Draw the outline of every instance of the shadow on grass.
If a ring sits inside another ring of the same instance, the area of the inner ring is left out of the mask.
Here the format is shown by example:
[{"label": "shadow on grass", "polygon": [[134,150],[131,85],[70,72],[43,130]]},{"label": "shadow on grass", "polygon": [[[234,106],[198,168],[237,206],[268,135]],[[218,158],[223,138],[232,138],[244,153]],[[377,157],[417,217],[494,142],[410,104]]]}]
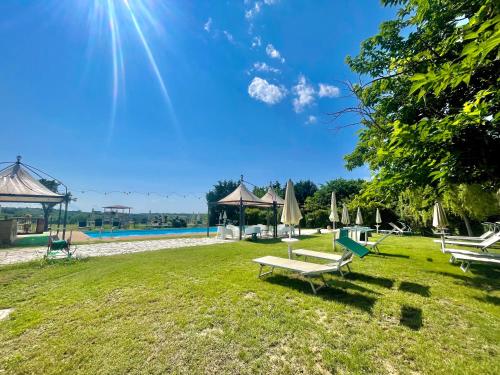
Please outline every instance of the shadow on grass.
[{"label": "shadow on grass", "polygon": [[500,297],[497,297],[488,295],[486,296],[481,298],[479,297],[473,297],[477,300],[481,302],[489,303],[497,306],[500,305]]},{"label": "shadow on grass", "polygon": [[381,295],[381,293],[375,291],[356,284],[350,282],[345,279],[330,279],[329,281],[328,279],[328,284],[343,289],[350,289],[366,293],[369,293],[377,295]]},{"label": "shadow on grass", "polygon": [[[251,239],[247,239],[248,242],[252,242],[262,244],[270,244],[283,243],[286,247],[286,244],[281,240],[286,237],[274,238],[259,238],[258,236],[257,240],[252,241]],[[315,238],[315,236],[307,235],[300,235],[302,236],[295,237],[293,238],[297,238],[300,240],[304,240],[308,239]]]},{"label": "shadow on grass", "polygon": [[417,283],[402,281],[399,287],[399,290],[412,293],[417,294],[424,297],[428,297],[431,295],[429,286],[422,285]]},{"label": "shadow on grass", "polygon": [[381,253],[373,253],[370,255],[375,256],[389,257],[402,258],[408,259],[411,257],[408,255],[396,254],[392,254],[380,252]]},{"label": "shadow on grass", "polygon": [[469,275],[464,273],[465,274],[456,274],[448,272],[440,271],[426,271],[428,272],[455,279],[461,281],[465,285],[466,285],[482,289],[491,289],[496,287],[493,285],[499,285],[500,276],[499,272],[483,269],[486,277]]},{"label": "shadow on grass", "polygon": [[429,258],[431,257],[425,259],[429,262],[433,262],[433,258]]},{"label": "shadow on grass", "polygon": [[413,330],[418,330],[423,326],[422,319],[422,310],[419,308],[415,308],[404,304],[401,308],[400,324],[405,326]]},{"label": "shadow on grass", "polygon": [[390,289],[393,285],[394,284],[394,280],[386,278],[373,276],[368,275],[359,273],[351,272],[345,276],[346,279],[353,280],[357,280],[371,284],[377,285],[383,287]]},{"label": "shadow on grass", "polygon": [[[357,293],[351,293],[342,289],[336,288],[333,285],[334,281],[330,280],[328,282],[328,288],[323,288],[318,292],[317,297],[330,301],[334,301],[346,305],[351,306],[360,310],[371,314],[374,305],[376,300],[374,297],[365,296],[365,295]],[[283,286],[297,290],[303,293],[313,295],[311,287],[307,280],[281,275],[276,274],[263,279],[264,282],[268,282],[274,284]],[[315,285],[318,285],[317,280]]]}]

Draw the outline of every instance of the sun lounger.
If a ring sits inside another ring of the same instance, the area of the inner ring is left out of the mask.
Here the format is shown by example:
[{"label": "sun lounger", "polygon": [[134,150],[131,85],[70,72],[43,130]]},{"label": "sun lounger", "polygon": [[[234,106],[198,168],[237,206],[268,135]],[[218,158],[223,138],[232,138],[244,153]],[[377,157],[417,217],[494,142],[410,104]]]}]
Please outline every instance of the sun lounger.
[{"label": "sun lounger", "polygon": [[[495,233],[495,234],[488,238],[480,242],[455,241],[449,241],[445,239],[444,243],[443,252],[445,247],[446,249],[446,245],[458,245],[468,247],[473,247],[478,248],[482,251],[487,251],[487,249],[499,241],[500,241],[500,233]],[[443,240],[434,240],[434,242],[443,244]]]},{"label": "sun lounger", "polygon": [[341,236],[340,238],[336,240],[336,244],[340,244],[343,248],[350,251],[355,254],[361,258],[370,253],[370,252],[366,247],[351,239],[347,237],[343,237]]},{"label": "sun lounger", "polygon": [[412,231],[407,227],[406,226],[400,227],[395,224],[391,222],[389,224],[393,229],[393,231],[399,235],[410,234],[412,234]]},{"label": "sun lounger", "polygon": [[336,265],[338,266],[338,271],[343,277],[346,272],[341,271],[343,267],[347,267],[349,273],[350,272],[349,263],[351,263],[353,259],[353,252],[346,250],[342,255],[325,252],[321,252],[304,249],[299,249],[292,251],[292,254],[299,256],[303,256],[305,262],[308,257],[330,261],[329,266]]},{"label": "sun lounger", "polygon": [[489,230],[482,235],[478,237],[468,236],[445,236],[446,241],[447,240],[458,241],[476,241],[480,242],[492,236],[494,233],[493,231]]},{"label": "sun lounger", "polygon": [[76,251],[76,247],[71,245],[72,232],[70,232],[70,237],[66,240],[58,238],[57,235],[53,235],[49,234],[49,239],[47,248],[46,255],[45,255],[47,259],[65,258],[71,258]]},{"label": "sun lounger", "polygon": [[378,246],[378,245],[395,232],[394,228],[392,231],[389,231],[384,234],[385,235],[381,237],[376,241],[360,241],[358,242],[365,246],[378,253],[380,253]]},{"label": "sun lounger", "polygon": [[500,267],[500,258],[483,256],[472,255],[464,254],[452,253],[452,257],[450,262],[454,263],[457,262],[461,262],[461,268],[463,272],[467,272],[469,269],[471,264],[476,263],[481,264],[485,264]]},{"label": "sun lounger", "polygon": [[[260,258],[254,259],[253,262],[258,263],[260,267],[258,278],[260,278],[268,274],[272,274],[275,268],[281,268],[298,274],[306,278],[310,284],[314,294],[319,290],[327,285],[323,274],[336,272],[340,271],[338,265],[327,265],[305,262],[297,260],[294,260],[272,256],[266,256]],[[320,278],[323,284],[316,288],[312,281],[313,276]],[[265,266],[271,267],[271,270],[263,273],[262,271]]]}]

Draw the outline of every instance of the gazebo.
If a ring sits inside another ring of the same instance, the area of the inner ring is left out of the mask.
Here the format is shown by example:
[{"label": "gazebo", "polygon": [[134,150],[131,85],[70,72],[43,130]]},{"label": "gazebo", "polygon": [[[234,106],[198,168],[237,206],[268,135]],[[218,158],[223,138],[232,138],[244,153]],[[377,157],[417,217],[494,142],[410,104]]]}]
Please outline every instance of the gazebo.
[{"label": "gazebo", "polygon": [[[16,162],[4,162],[0,164],[9,164],[0,171],[0,202],[19,203],[43,203],[60,204],[58,222],[58,232],[61,222],[61,218],[62,204],[65,204],[63,224],[63,239],[65,238],[68,204],[69,203],[67,186],[62,183],[57,179],[38,169],[21,162],[21,156],[17,156]],[[48,178],[55,181],[64,187],[66,193],[60,194],[52,191],[39,182],[32,174],[40,178]]]},{"label": "gazebo", "polygon": [[[118,215],[123,215],[121,216],[127,215],[127,217],[129,217],[131,212],[132,207],[130,207],[122,205],[113,205],[109,206],[103,207],[103,214],[104,216],[108,213],[110,217],[110,223],[113,228],[113,217],[116,215],[119,219]],[[122,224],[120,219],[120,225]]]},{"label": "gazebo", "polygon": [[261,199],[262,201],[266,202],[269,206],[273,208],[273,237],[277,238],[277,221],[278,223],[277,214],[277,209],[278,205],[280,207],[284,206],[285,201],[275,192],[271,185],[270,185],[267,192],[266,193]]},{"label": "gazebo", "polygon": [[[274,222],[273,229],[273,236],[277,237],[277,206],[284,206],[284,200],[280,197],[277,194],[271,186],[269,188],[265,195],[261,198],[258,197],[249,190],[243,182],[243,176],[241,176],[240,183],[238,187],[230,194],[216,202],[212,203],[216,205],[239,206],[239,238],[241,241],[245,219],[244,210],[245,207],[254,207],[267,208],[272,207],[273,209]],[[209,225],[207,221],[207,236],[208,234],[208,227]],[[210,203],[208,207],[210,217]]]}]

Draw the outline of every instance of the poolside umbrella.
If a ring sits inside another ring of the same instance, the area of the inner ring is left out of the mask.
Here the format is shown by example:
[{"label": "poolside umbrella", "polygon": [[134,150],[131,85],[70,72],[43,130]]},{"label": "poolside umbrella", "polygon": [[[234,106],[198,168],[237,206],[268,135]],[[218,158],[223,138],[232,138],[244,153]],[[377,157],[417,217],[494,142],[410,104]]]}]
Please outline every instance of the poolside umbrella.
[{"label": "poolside umbrella", "polygon": [[227,220],[227,214],[225,210],[223,213],[222,219],[223,217],[223,223],[225,224]]},{"label": "poolside umbrella", "polygon": [[333,229],[335,229],[335,223],[339,221],[336,198],[335,192],[332,192],[331,197],[331,209],[329,218],[333,225]]},{"label": "poolside umbrella", "polygon": [[355,224],[359,226],[363,225],[363,220],[360,208],[358,206],[357,213],[355,223]]},{"label": "poolside umbrella", "polygon": [[344,203],[343,205],[342,214],[341,223],[345,225],[349,225],[350,224],[350,220],[348,210],[346,205]]},{"label": "poolside umbrella", "polygon": [[221,212],[219,216],[219,225],[222,221],[223,219],[223,213]]},{"label": "poolside umbrella", "polygon": [[380,213],[379,208],[377,208],[376,213],[376,217],[375,219],[377,231],[378,234],[378,231],[379,227],[382,222],[381,214]]},{"label": "poolside umbrella", "polygon": [[337,207],[336,196],[335,192],[332,192],[331,197],[331,209],[329,218],[332,223],[333,235],[333,246],[334,250],[336,249],[335,242],[336,236],[335,227],[335,223],[339,221],[338,211]]},{"label": "poolside umbrella", "polygon": [[440,231],[442,243],[442,249],[444,252],[445,244],[445,239],[444,235],[446,226],[447,228],[448,222],[445,213],[440,202],[436,202],[434,206],[433,213],[433,220],[432,225]]},{"label": "poolside umbrella", "polygon": [[[296,224],[302,219],[302,215],[296,198],[292,181],[289,179],[287,183],[286,191],[285,196],[285,202],[283,208],[281,219],[281,222],[290,226],[291,227]],[[291,249],[289,245],[289,258],[291,258]],[[289,232],[289,238],[291,238],[291,229]]]}]

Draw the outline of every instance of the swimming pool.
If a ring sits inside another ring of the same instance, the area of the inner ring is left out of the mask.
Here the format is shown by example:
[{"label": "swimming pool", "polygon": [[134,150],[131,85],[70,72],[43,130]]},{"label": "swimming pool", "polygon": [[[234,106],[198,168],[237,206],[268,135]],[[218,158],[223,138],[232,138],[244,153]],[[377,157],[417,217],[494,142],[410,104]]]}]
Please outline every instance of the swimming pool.
[{"label": "swimming pool", "polygon": [[[88,236],[92,238],[116,238],[138,236],[149,236],[172,235],[199,234],[206,233],[207,229],[206,227],[194,227],[192,228],[172,228],[150,229],[124,230],[120,230],[110,231],[108,230],[100,232],[98,231],[89,231],[83,232]],[[217,233],[217,227],[210,227],[209,230],[210,233]]]}]

